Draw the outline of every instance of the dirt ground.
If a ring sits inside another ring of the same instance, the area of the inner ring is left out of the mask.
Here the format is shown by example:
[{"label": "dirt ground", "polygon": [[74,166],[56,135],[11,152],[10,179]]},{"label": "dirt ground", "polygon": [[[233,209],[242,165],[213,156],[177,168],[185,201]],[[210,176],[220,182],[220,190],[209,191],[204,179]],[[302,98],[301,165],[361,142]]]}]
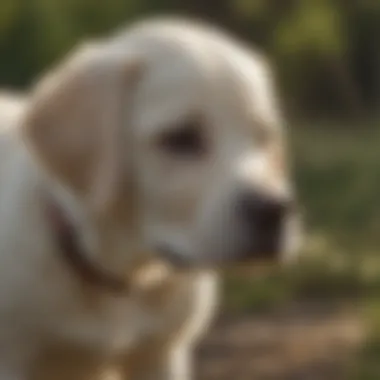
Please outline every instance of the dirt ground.
[{"label": "dirt ground", "polygon": [[355,308],[346,306],[328,306],[321,304],[298,303],[270,313],[234,316],[221,315],[198,350],[197,379],[202,380],[343,380],[349,379],[349,374],[353,367],[355,355],[361,347],[365,334],[365,330],[358,312]]}]

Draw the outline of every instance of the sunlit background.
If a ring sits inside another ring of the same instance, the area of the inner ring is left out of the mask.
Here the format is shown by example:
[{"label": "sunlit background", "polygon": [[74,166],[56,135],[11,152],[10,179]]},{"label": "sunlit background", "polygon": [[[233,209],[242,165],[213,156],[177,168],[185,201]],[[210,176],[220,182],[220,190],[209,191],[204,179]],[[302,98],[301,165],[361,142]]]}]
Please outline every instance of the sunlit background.
[{"label": "sunlit background", "polygon": [[380,0],[106,0],[0,0],[0,85],[4,88],[26,89],[40,73],[59,60],[79,41],[104,34],[122,25],[148,15],[167,12],[193,15],[215,22],[248,41],[268,55],[275,69],[289,128],[295,180],[306,212],[308,236],[301,263],[289,271],[242,279],[232,277],[226,281],[225,301],[219,319],[199,350],[198,369],[199,379],[210,380],[330,380],[380,380],[380,227]]}]

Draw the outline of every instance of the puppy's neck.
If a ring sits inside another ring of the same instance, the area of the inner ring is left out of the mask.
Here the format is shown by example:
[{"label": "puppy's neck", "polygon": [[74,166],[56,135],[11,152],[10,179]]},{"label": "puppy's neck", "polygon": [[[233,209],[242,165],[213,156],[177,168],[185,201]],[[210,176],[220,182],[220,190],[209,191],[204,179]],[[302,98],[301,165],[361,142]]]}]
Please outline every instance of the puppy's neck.
[{"label": "puppy's neck", "polygon": [[99,243],[95,231],[95,227],[90,217],[81,203],[76,196],[59,183],[53,182],[51,187],[51,191],[44,194],[48,202],[52,202],[63,214],[65,218],[67,218],[69,223],[75,228],[78,234],[79,243],[84,251],[86,252],[90,259],[99,260],[101,259],[97,253],[99,249]]},{"label": "puppy's neck", "polygon": [[81,202],[62,186],[55,184],[49,194],[45,193],[42,201],[45,208],[46,217],[50,225],[53,238],[58,247],[58,251],[65,264],[82,280],[92,285],[112,292],[121,293],[128,291],[129,283],[127,274],[131,259],[134,255],[127,255],[131,250],[135,249],[132,238],[128,236],[127,231],[122,231],[108,221],[101,220],[91,217],[91,213],[87,211]]}]

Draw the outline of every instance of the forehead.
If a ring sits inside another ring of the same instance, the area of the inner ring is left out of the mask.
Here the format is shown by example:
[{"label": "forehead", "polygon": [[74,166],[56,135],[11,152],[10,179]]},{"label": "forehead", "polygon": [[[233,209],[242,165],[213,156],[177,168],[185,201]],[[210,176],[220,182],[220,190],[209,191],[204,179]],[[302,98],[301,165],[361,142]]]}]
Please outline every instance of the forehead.
[{"label": "forehead", "polygon": [[134,107],[136,122],[139,126],[139,133],[149,133],[161,128],[167,124],[172,124],[191,115],[196,114],[211,118],[230,119],[230,122],[253,122],[259,120],[269,125],[278,124],[278,112],[270,76],[270,72],[261,59],[238,45],[219,36],[193,36],[190,32],[183,40],[168,37],[150,41],[145,45],[146,69],[137,90]]},{"label": "forehead", "polygon": [[150,57],[144,74],[139,84],[136,92],[134,109],[135,117],[135,122],[138,124],[140,133],[150,133],[167,124],[173,123],[199,111],[204,112],[207,105],[204,99],[211,88],[209,78],[204,73],[200,63],[192,61],[182,54],[170,54],[172,55]]}]

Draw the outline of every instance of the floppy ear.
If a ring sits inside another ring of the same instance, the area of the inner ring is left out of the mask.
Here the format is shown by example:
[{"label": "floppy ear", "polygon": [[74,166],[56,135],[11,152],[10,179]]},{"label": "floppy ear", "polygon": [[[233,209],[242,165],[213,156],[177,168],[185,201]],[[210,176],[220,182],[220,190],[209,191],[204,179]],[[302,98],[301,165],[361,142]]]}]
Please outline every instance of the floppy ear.
[{"label": "floppy ear", "polygon": [[112,51],[99,43],[80,47],[66,62],[51,73],[38,85],[31,99],[22,127],[26,141],[48,173],[88,202],[98,211],[103,211],[113,204],[129,182],[125,156],[126,147],[121,145],[128,141],[128,136],[122,136],[126,129],[128,101],[134,81],[141,65],[136,55],[118,51]]}]

